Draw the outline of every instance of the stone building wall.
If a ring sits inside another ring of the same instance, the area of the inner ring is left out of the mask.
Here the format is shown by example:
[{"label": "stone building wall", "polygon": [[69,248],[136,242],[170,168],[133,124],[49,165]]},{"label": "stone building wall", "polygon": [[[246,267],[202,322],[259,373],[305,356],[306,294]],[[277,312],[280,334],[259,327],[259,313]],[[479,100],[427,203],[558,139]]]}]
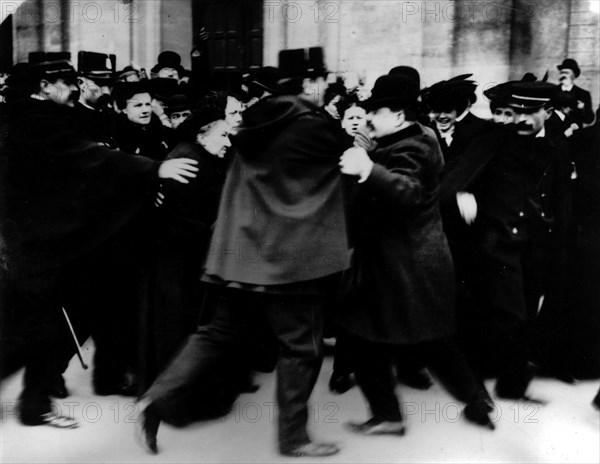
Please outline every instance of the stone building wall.
[{"label": "stone building wall", "polygon": [[[398,64],[412,65],[420,71],[425,85],[470,71],[481,85],[479,91],[498,82],[519,78],[526,72],[532,72],[541,78],[548,70],[550,81],[557,82],[558,74],[556,67],[566,57],[573,57],[581,64],[582,76],[577,83],[591,91],[595,106],[600,102],[599,15],[590,11],[589,0],[558,1],[554,0],[427,0],[415,1],[392,0],[264,0],[263,65],[276,65],[279,49],[322,45],[327,63],[331,71],[356,73],[368,83]],[[105,0],[69,2],[54,0],[26,0],[14,14],[15,41],[14,48],[15,62],[26,60],[28,52],[44,49],[52,52],[68,48],[75,58],[79,50],[103,51],[117,54],[119,69],[133,61],[147,68],[152,68],[159,52],[167,49],[179,52],[187,68],[193,36],[193,0]],[[480,96],[474,112],[487,116],[487,102]]]}]

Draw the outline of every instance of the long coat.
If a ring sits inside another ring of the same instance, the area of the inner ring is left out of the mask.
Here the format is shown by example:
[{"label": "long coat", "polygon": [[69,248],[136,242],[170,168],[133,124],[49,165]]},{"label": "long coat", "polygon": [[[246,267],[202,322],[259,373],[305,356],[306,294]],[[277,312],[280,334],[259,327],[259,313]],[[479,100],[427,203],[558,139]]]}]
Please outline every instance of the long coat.
[{"label": "long coat", "polygon": [[454,281],[452,260],[442,225],[438,200],[438,179],[443,163],[438,143],[432,135],[428,135],[417,124],[380,139],[371,157],[375,164],[369,178],[358,187],[356,206],[360,222],[355,253],[357,288],[349,306],[340,314],[340,324],[350,332],[376,343],[413,344],[447,337],[454,333]]},{"label": "long coat", "polygon": [[266,286],[293,284],[314,280],[341,272],[350,266],[342,181],[338,163],[343,147],[343,131],[314,106],[296,97],[283,96],[265,99],[246,111],[242,128],[234,140],[235,151],[224,187],[205,267],[206,274],[226,282]]},{"label": "long coat", "polygon": [[164,201],[160,211],[164,229],[157,253],[156,283],[153,290],[154,302],[151,340],[154,344],[149,369],[155,368],[159,371],[163,369],[187,335],[196,327],[202,295],[199,279],[210,235],[210,229],[216,217],[220,194],[225,179],[226,161],[208,153],[200,145],[182,142],[168,155],[167,159],[189,158],[197,161],[198,175],[187,184],[168,179],[163,182]]}]

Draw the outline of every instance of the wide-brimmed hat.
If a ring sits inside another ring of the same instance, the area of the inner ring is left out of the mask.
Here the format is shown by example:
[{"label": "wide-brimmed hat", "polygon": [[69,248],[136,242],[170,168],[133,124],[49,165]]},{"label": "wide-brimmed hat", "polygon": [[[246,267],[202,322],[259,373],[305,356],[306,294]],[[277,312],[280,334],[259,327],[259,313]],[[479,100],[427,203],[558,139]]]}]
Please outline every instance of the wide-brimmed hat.
[{"label": "wide-brimmed hat", "polygon": [[562,64],[561,64],[556,67],[560,70],[567,69],[571,69],[574,73],[576,78],[580,76],[581,72],[577,62],[573,59],[568,58],[564,60],[563,60]]},{"label": "wide-brimmed hat", "polygon": [[110,84],[114,82],[116,70],[116,55],[84,51],[80,51],[78,54],[78,69],[79,75],[100,83]]},{"label": "wide-brimmed hat", "polygon": [[416,105],[418,101],[419,93],[419,88],[414,79],[398,75],[383,75],[377,79],[371,92],[370,98],[365,101],[363,105],[368,111],[384,107],[390,107]]},{"label": "wide-brimmed hat", "polygon": [[533,82],[521,82],[513,84],[511,91],[511,95],[508,102],[510,107],[523,112],[530,112],[538,110],[547,105],[557,94],[560,90],[560,86],[545,82],[535,81]]},{"label": "wide-brimmed hat", "polygon": [[469,79],[473,74],[463,74],[447,80],[439,82],[427,88],[422,91],[422,97],[425,104],[430,108],[434,110],[450,111],[463,107],[467,107],[476,101],[476,96],[477,82]]}]

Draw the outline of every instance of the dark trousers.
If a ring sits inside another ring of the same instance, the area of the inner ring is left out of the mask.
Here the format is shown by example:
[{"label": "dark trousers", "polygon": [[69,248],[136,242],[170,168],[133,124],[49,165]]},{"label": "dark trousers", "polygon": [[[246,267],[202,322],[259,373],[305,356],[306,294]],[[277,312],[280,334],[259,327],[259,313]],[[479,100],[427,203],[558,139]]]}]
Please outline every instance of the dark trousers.
[{"label": "dark trousers", "polygon": [[0,348],[2,372],[3,377],[12,373],[24,366],[23,388],[19,400],[19,411],[21,419],[24,423],[36,423],[40,415],[51,411],[50,392],[57,373],[57,360],[62,343],[71,339],[68,327],[62,313],[60,301],[60,291],[61,269],[52,269],[44,272],[18,274],[16,279],[10,282],[7,289],[6,305],[3,309],[3,324],[0,339]]},{"label": "dark trousers", "polygon": [[539,246],[532,239],[527,243],[511,243],[497,242],[494,252],[484,254],[482,264],[482,272],[484,279],[483,291],[486,305],[489,328],[486,333],[498,352],[498,379],[496,390],[500,396],[511,398],[518,398],[524,395],[531,379],[527,364],[532,355],[534,338],[532,329],[536,318],[540,298],[548,289],[546,276],[550,267],[548,247]]},{"label": "dark trousers", "polygon": [[283,452],[310,441],[307,431],[308,409],[307,404],[320,370],[323,357],[323,300],[317,296],[277,295],[230,290],[212,289],[206,301],[213,307],[208,311],[212,319],[205,325],[199,326],[196,332],[190,336],[178,354],[145,394],[160,418],[166,421],[185,407],[189,397],[189,387],[203,379],[208,379],[224,366],[231,369],[241,369],[241,364],[249,362],[244,356],[246,346],[255,342],[252,338],[252,328],[258,320],[264,319],[274,333],[279,345],[279,354],[277,366],[277,391],[279,435],[279,446]]},{"label": "dark trousers", "polygon": [[354,357],[356,380],[368,403],[374,419],[384,421],[402,421],[402,416],[398,400],[395,391],[396,381],[393,374],[392,367],[398,356],[408,359],[415,356],[419,356],[453,396],[458,400],[467,403],[477,400],[481,391],[484,387],[471,370],[465,358],[452,340],[446,339],[438,340],[412,345],[394,345],[374,343],[355,336],[350,336]]}]

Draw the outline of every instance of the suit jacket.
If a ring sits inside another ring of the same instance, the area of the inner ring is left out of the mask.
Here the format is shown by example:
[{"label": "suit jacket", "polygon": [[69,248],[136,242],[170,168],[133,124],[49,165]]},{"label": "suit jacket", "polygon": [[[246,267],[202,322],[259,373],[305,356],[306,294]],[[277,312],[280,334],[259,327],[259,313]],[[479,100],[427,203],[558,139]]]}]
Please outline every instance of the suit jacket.
[{"label": "suit jacket", "polygon": [[569,92],[577,101],[583,102],[584,106],[583,109],[577,109],[574,116],[575,122],[582,126],[582,123],[588,124],[592,124],[595,118],[594,111],[592,105],[591,93],[575,85]]},{"label": "suit jacket", "polygon": [[372,341],[381,343],[412,344],[446,337],[454,333],[454,278],[452,261],[446,238],[443,231],[438,199],[439,176],[444,164],[436,138],[427,134],[418,123],[380,140],[371,156],[375,164],[371,174],[363,184],[359,184],[356,207],[359,220],[356,235],[355,261],[360,273],[357,290],[340,316],[340,323],[350,332]]}]

